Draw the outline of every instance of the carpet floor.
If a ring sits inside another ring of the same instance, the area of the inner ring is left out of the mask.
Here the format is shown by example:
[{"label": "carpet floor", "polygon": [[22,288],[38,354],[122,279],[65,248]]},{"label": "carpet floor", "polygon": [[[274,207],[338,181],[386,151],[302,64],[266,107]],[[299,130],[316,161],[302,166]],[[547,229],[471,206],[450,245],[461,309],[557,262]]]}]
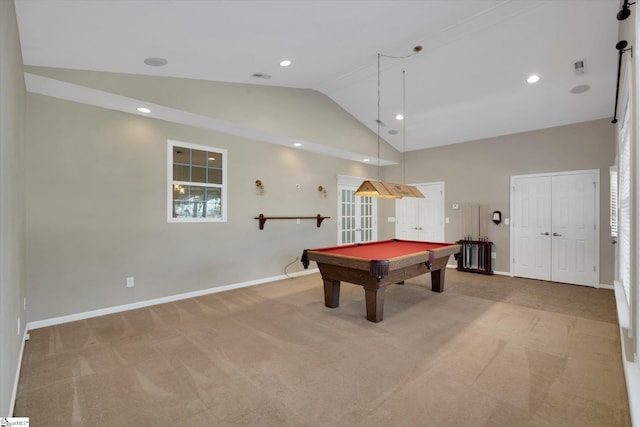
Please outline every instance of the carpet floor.
[{"label": "carpet floor", "polygon": [[384,320],[376,324],[365,320],[364,290],[359,286],[343,283],[339,308],[324,308],[322,281],[318,274],[184,300],[30,331],[30,340],[26,343],[14,416],[28,416],[32,426],[180,425],[189,426],[606,426],[630,426],[613,291],[500,276],[484,276],[447,269],[444,293],[432,293],[427,274],[386,289]]}]

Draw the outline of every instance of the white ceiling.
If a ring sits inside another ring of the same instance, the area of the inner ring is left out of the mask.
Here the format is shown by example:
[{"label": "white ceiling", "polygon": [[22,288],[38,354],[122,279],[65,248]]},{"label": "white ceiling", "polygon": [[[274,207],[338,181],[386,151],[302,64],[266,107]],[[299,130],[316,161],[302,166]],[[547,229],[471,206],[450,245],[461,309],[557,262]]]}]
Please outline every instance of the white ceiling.
[{"label": "white ceiling", "polygon": [[[609,117],[613,115],[617,66],[618,0],[507,0],[501,1],[467,0],[288,0],[219,1],[215,0],[15,0],[25,65],[164,76],[315,89],[327,95],[376,133],[377,129],[377,55],[404,56],[413,53],[413,46],[422,45],[423,51],[406,59],[381,58],[380,111],[382,137],[398,149],[407,151]],[[393,117],[402,110],[402,70],[406,70],[406,138],[402,137],[403,125]],[[147,57],[163,57],[169,61],[165,67],[149,67],[142,62]],[[575,76],[572,64],[580,59],[586,62],[586,74]],[[577,95],[570,93],[571,87],[587,83],[591,90]],[[532,86],[525,81],[532,72],[540,75],[540,81]],[[285,69],[277,64],[286,57],[294,63]],[[271,74],[269,81],[250,76],[255,73]],[[398,130],[397,136],[388,135],[388,129]]]}]

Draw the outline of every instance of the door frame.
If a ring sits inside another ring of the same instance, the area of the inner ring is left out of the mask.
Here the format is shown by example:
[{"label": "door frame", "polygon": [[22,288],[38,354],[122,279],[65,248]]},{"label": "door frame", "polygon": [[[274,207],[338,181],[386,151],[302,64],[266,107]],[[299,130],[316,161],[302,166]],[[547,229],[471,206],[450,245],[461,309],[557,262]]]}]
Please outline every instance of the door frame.
[{"label": "door frame", "polygon": [[[510,213],[515,212],[515,199],[513,191],[515,185],[514,180],[549,176],[550,177],[556,176],[571,175],[591,173],[595,173],[595,194],[594,207],[595,211],[594,216],[595,226],[594,251],[595,249],[594,259],[596,266],[596,272],[598,276],[597,283],[593,286],[599,289],[600,285],[600,208],[601,190],[600,169],[592,169],[588,170],[580,170],[542,173],[518,175],[510,175],[510,182],[509,190],[510,200]],[[514,228],[510,223],[509,234],[510,232],[509,271],[509,275],[514,278],[513,265],[515,243]]]}]

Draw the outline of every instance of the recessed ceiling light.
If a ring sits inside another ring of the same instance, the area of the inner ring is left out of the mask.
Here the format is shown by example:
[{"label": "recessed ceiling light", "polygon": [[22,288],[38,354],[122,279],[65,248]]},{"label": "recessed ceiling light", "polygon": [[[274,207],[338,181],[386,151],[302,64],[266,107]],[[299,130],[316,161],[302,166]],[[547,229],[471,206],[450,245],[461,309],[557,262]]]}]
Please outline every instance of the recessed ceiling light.
[{"label": "recessed ceiling light", "polygon": [[168,64],[168,60],[164,58],[158,57],[152,57],[144,59],[144,62],[146,65],[158,67],[160,66],[164,66]]},{"label": "recessed ceiling light", "polygon": [[302,145],[302,143],[298,143],[300,142],[292,144],[296,147],[301,147]]},{"label": "recessed ceiling light", "polygon": [[292,61],[287,59],[280,61],[280,66],[285,67],[290,66],[292,63]]},{"label": "recessed ceiling light", "polygon": [[395,118],[400,121],[404,119],[404,116],[401,114],[397,114]]},{"label": "recessed ceiling light", "polygon": [[540,79],[539,75],[533,74],[527,78],[527,82],[531,84],[538,82]]},{"label": "recessed ceiling light", "polygon": [[368,159],[363,159],[363,162],[370,162],[370,159],[366,158]]},{"label": "recessed ceiling light", "polygon": [[143,107],[138,107],[137,110],[139,112],[147,114],[151,112],[151,110],[147,108]]}]

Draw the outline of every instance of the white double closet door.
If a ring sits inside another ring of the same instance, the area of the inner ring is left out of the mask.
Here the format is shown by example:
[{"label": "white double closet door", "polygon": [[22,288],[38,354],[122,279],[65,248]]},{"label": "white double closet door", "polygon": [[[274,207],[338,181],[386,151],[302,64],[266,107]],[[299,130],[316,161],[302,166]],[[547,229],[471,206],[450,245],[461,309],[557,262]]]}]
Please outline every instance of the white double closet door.
[{"label": "white double closet door", "polygon": [[599,286],[599,237],[598,212],[599,170],[539,175],[515,176],[511,179],[512,194],[511,205],[512,217],[511,232],[512,274],[515,276],[582,285]]},{"label": "white double closet door", "polygon": [[397,239],[408,240],[438,242],[444,242],[444,225],[443,221],[444,213],[444,182],[417,184],[415,186],[422,192],[425,198],[405,198],[396,200],[396,213],[395,236]]}]

